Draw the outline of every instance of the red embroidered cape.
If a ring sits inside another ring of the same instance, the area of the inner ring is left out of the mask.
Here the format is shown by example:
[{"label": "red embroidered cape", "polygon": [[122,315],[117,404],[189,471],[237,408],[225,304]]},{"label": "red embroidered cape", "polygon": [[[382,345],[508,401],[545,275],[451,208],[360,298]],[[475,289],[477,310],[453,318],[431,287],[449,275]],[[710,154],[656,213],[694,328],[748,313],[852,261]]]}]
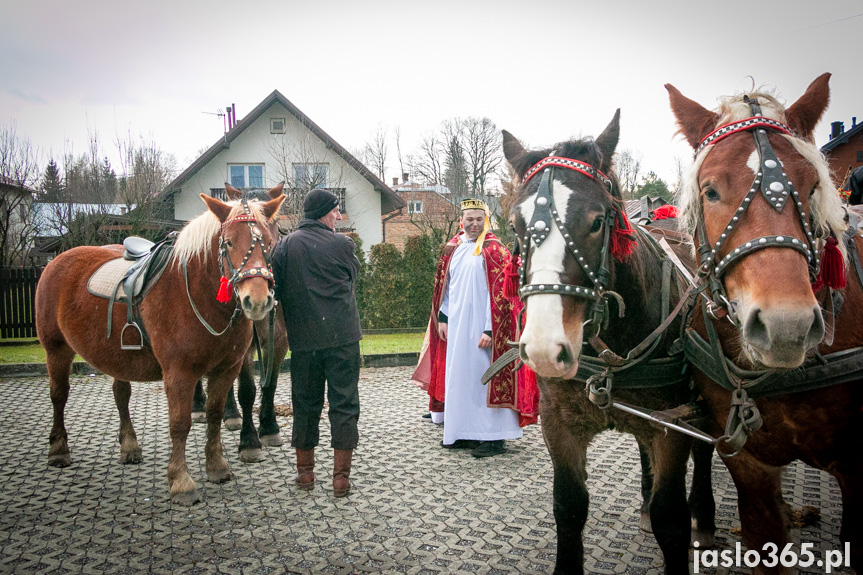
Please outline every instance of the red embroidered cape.
[{"label": "red embroidered cape", "polygon": [[[461,241],[459,234],[447,243],[438,262],[434,288],[431,315],[418,365],[411,378],[427,390],[432,400],[444,401],[445,383],[446,342],[439,339],[437,317],[446,286],[451,256]],[[484,260],[492,310],[492,363],[508,350],[507,342],[515,339],[515,318],[511,302],[503,294],[504,270],[510,258],[509,250],[489,231],[483,244],[482,256]],[[539,394],[534,375],[526,367],[519,370],[518,376],[511,368],[502,369],[487,385],[487,403],[489,407],[513,409],[519,413],[519,425],[523,427],[537,422]]]}]

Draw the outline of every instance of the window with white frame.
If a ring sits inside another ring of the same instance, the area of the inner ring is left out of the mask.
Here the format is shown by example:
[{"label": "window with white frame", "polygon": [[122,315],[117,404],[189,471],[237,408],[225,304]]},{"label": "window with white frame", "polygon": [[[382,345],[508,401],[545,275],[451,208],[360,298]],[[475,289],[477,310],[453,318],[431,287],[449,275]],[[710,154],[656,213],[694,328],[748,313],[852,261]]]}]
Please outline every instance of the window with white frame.
[{"label": "window with white frame", "polygon": [[262,188],[264,179],[264,168],[263,164],[229,164],[228,169],[228,180],[233,187],[239,189]]},{"label": "window with white frame", "polygon": [[328,184],[328,164],[297,163],[293,165],[294,172],[295,186],[299,188],[311,189],[318,188],[326,188]]},{"label": "window with white frame", "polygon": [[282,134],[286,133],[286,119],[283,117],[274,117],[270,118],[271,126],[271,134]]},{"label": "window with white frame", "polygon": [[423,201],[408,201],[408,214],[419,214],[423,213]]}]

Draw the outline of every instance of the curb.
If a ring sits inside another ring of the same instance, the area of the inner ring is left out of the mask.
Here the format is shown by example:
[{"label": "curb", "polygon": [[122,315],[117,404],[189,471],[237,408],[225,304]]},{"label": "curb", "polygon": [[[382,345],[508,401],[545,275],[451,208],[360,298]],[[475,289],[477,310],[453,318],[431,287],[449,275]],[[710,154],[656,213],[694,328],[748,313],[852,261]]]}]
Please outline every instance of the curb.
[{"label": "curb", "polygon": [[[415,366],[419,358],[419,352],[407,352],[409,353],[386,354],[366,354],[361,357],[361,368],[373,368]],[[7,378],[37,376],[47,376],[47,368],[45,363],[27,363],[23,364],[0,364],[0,378]],[[103,374],[85,362],[77,361],[72,364],[71,374],[76,375]],[[290,359],[286,358],[280,366],[279,372],[290,372]],[[255,361],[255,369],[259,363]]]}]

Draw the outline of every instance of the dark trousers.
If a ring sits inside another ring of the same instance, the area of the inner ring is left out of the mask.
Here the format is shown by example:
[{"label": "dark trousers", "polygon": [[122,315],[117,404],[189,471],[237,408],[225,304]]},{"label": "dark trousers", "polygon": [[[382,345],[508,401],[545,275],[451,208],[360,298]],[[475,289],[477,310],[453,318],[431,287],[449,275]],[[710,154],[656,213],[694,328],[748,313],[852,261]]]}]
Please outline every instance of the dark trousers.
[{"label": "dark trousers", "polygon": [[324,402],[325,381],[327,395],[333,448],[342,450],[353,449],[358,445],[358,421],[360,412],[358,386],[360,363],[359,342],[343,346],[308,352],[292,352],[290,362],[293,416],[292,446],[304,450],[312,449],[319,444],[319,425]]}]

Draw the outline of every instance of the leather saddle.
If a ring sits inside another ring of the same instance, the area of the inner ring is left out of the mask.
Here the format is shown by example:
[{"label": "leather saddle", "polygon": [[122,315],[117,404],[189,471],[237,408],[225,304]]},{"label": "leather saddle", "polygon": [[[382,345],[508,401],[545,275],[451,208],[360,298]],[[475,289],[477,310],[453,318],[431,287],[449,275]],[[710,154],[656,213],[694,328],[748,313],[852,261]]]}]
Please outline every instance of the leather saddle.
[{"label": "leather saddle", "polygon": [[[158,282],[167,266],[173,251],[173,244],[177,233],[171,233],[160,243],[155,243],[140,237],[129,237],[124,240],[124,256],[107,262],[89,279],[88,288],[91,294],[110,299],[107,320],[107,338],[111,337],[113,307],[116,302],[127,304],[127,319],[120,336],[121,350],[140,350],[151,345],[139,313],[138,307],[152,287]],[[132,332],[138,333],[136,338]],[[105,286],[111,286],[109,291]]]}]

